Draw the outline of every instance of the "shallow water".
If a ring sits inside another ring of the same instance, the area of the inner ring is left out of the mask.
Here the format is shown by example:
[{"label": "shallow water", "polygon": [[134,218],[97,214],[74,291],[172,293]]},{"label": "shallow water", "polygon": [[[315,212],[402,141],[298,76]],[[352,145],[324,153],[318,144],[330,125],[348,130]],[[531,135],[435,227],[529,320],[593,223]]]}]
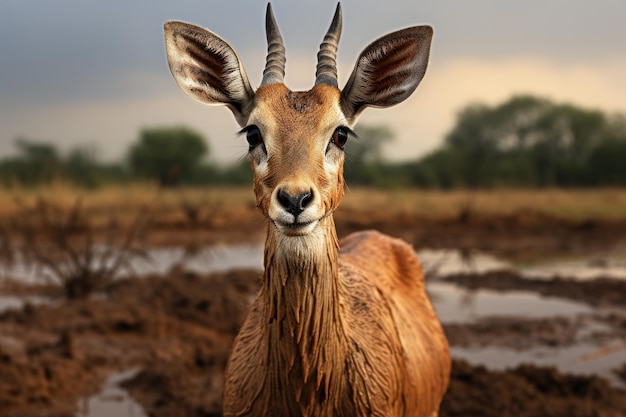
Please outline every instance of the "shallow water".
[{"label": "shallow water", "polygon": [[527,291],[516,291],[498,292],[484,289],[474,290],[469,290],[453,284],[434,281],[427,283],[427,288],[439,317],[443,323],[467,323],[488,317],[499,316],[534,318],[548,318],[558,316],[574,317],[580,314],[589,313],[593,311],[590,307],[584,304],[556,297],[546,297]]},{"label": "shallow water", "polygon": [[[207,273],[223,271],[235,268],[245,268],[263,270],[263,245],[234,245],[232,246],[217,246],[204,248],[192,256],[186,258],[183,250],[179,248],[171,248],[149,249],[150,262],[138,261],[133,268],[140,273],[165,273],[179,262],[184,262],[185,268],[192,271]],[[510,264],[489,255],[479,253],[473,254],[471,258],[465,258],[457,250],[422,250],[417,253],[427,274],[435,274],[439,276],[461,273],[481,273],[496,270],[510,268]]]},{"label": "shallow water", "polygon": [[626,280],[626,261],[622,259],[609,257],[605,258],[595,258],[572,260],[561,260],[546,262],[534,265],[520,266],[519,270],[523,276],[535,278],[550,279],[556,277],[561,277],[572,278],[578,280],[591,280],[603,277],[608,277],[616,279]]},{"label": "shallow water", "polygon": [[562,372],[585,375],[595,375],[603,377],[616,387],[626,388],[626,384],[611,371],[626,362],[626,341],[613,340],[600,347],[592,345],[581,343],[561,348],[555,348],[539,347],[523,351],[496,347],[464,348],[460,347],[451,347],[451,353],[453,357],[466,360],[471,363],[483,365],[490,369],[502,370],[524,364],[532,364],[540,366],[553,366]]},{"label": "shallow water", "polygon": [[[603,258],[591,257],[587,259],[552,261],[527,265],[516,265],[488,254],[477,252],[467,256],[456,250],[435,250],[425,249],[417,252],[427,277],[435,276],[440,277],[456,274],[479,274],[499,270],[509,270],[518,271],[522,276],[549,279],[556,276],[587,280],[603,276],[618,279],[626,279],[626,258]],[[218,272],[236,268],[263,270],[263,245],[233,245],[231,246],[216,246],[204,248],[191,256],[187,256],[181,248],[161,248],[148,250],[150,261],[138,260],[132,266],[138,274],[147,273],[165,273],[177,264],[184,263],[185,268],[196,272],[205,273]]]},{"label": "shallow water", "polygon": [[[227,246],[218,245],[203,248],[190,255],[181,247],[167,248],[147,248],[147,258],[137,257],[131,260],[130,266],[134,275],[157,274],[164,274],[178,265],[184,265],[185,269],[196,272],[205,273],[221,272],[236,268],[243,269],[262,269],[263,261],[263,247],[259,245],[235,245]],[[10,265],[0,265],[0,278],[15,279],[25,283],[37,283],[45,280],[50,281],[51,273],[48,268],[33,268],[18,260]]]},{"label": "shallow water", "polygon": [[[588,280],[600,277],[608,277],[618,279],[626,279],[626,254],[616,254],[612,257],[551,261],[537,263],[530,265],[517,265],[487,254],[477,252],[466,255],[456,250],[436,250],[424,249],[416,252],[422,263],[427,278],[442,277],[454,274],[478,274],[498,270],[510,270],[519,272],[522,276],[549,279],[557,276],[583,280]],[[201,273],[220,272],[236,268],[261,270],[263,266],[263,245],[245,245],[214,246],[202,248],[190,256],[181,247],[167,248],[152,248],[147,250],[148,259],[137,258],[130,263],[136,275],[151,274],[164,274],[178,265],[183,265],[188,270]],[[29,268],[22,263],[16,262],[13,266],[0,265],[0,277],[7,277],[30,283],[40,282],[42,277],[51,274],[44,269]]]},{"label": "shallow water", "polygon": [[518,273],[523,277],[537,279],[550,279],[558,277],[580,280],[591,280],[602,277],[626,280],[626,253],[616,253],[601,257],[591,255],[587,258],[571,259],[559,259],[518,265],[487,254],[478,252],[465,255],[456,250],[426,250],[417,251],[427,276],[443,277],[455,274],[480,274],[500,270],[510,270]]},{"label": "shallow water", "polygon": [[[581,260],[571,260],[518,266],[486,254],[473,254],[468,257],[455,250],[422,250],[418,252],[428,279],[427,286],[442,323],[469,323],[486,317],[503,316],[540,319],[558,316],[572,317],[593,312],[590,306],[556,297],[546,297],[527,291],[497,292],[485,289],[471,290],[430,278],[462,273],[484,273],[489,271],[507,269],[520,272],[523,276],[548,279],[556,276],[587,280],[602,276],[626,280],[626,263],[621,257]],[[601,348],[580,342],[566,348],[538,348],[522,351],[495,347],[467,348],[452,347],[453,356],[496,369],[514,366],[524,363],[553,366],[567,372],[602,375],[616,385],[622,385],[610,370],[626,361],[626,349],[623,341],[613,341],[618,347],[598,355],[592,355]],[[136,275],[151,274],[163,274],[180,265],[191,271],[206,273],[225,271],[236,268],[261,270],[263,263],[263,247],[259,245],[207,246],[189,257],[182,248],[155,248],[149,250],[149,261],[137,259],[132,265]],[[116,374],[105,385],[102,392],[81,402],[81,413],[76,417],[125,416],[145,416],[144,412],[117,384],[127,374]],[[0,297],[0,311],[10,308],[20,308],[27,302],[33,303],[50,302],[42,297],[5,297]],[[9,276],[32,282],[37,280],[37,274],[46,273],[16,265],[12,269],[0,271],[0,275]]]},{"label": "shallow water", "polygon": [[202,273],[210,273],[227,271],[233,269],[252,269],[261,270],[263,266],[263,246],[257,245],[239,245],[223,246],[219,245],[201,249],[196,253],[190,256],[186,254],[181,248],[161,248],[148,250],[150,261],[137,261],[133,267],[137,274],[154,273],[165,273],[173,267],[182,263],[187,270]]},{"label": "shallow water", "polygon": [[[589,310],[581,304],[556,298],[542,297],[530,292],[512,291],[501,293],[486,290],[468,291],[454,285],[432,281],[433,278],[462,273],[483,273],[496,270],[506,269],[519,271],[523,276],[548,279],[555,276],[589,280],[599,276],[606,276],[626,279],[626,263],[616,259],[563,261],[520,267],[486,254],[476,253],[468,257],[455,250],[421,250],[417,253],[422,262],[428,283],[444,321],[465,322],[488,315],[516,315],[524,317],[538,317],[554,315],[571,315]],[[179,265],[190,271],[201,273],[221,272],[237,268],[263,270],[263,245],[258,245],[208,246],[189,256],[182,248],[153,248],[148,250],[148,259],[137,259],[131,264],[135,274],[139,276],[147,274],[164,274]],[[46,270],[39,270],[17,263],[10,267],[0,267],[0,276],[10,277],[25,282],[38,282],[38,278],[46,274]],[[9,309],[21,308],[27,303],[37,304],[51,302],[44,297],[33,297],[0,296],[0,312]]]},{"label": "shallow water", "polygon": [[120,384],[136,375],[138,371],[137,368],[123,372],[115,373],[110,376],[103,386],[100,392],[89,397],[81,399],[78,404],[78,411],[75,417],[147,417],[147,415],[142,407],[129,395],[127,391],[121,388]]},{"label": "shallow water", "polygon": [[22,296],[0,295],[0,313],[4,311],[11,310],[20,309],[29,304],[33,305],[48,304],[53,302],[50,298],[39,296]]}]

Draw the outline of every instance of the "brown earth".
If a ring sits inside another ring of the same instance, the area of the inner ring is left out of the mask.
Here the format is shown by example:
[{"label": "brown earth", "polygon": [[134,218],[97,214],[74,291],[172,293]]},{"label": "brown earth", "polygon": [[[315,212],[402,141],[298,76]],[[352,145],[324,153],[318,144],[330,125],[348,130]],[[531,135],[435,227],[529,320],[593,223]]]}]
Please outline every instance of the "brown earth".
[{"label": "brown earth", "polygon": [[603,252],[626,240],[626,218],[618,220],[585,218],[579,219],[561,218],[539,212],[524,210],[519,210],[511,214],[489,215],[461,211],[453,216],[424,218],[408,216],[397,216],[379,217],[342,211],[338,212],[337,226],[340,235],[369,228],[379,230],[390,235],[399,237],[411,243],[417,248],[446,249],[453,248],[470,254],[474,251],[486,252],[508,260],[534,260],[555,255],[567,254],[572,256]]},{"label": "brown earth", "polygon": [[[138,367],[146,370],[140,376],[143,381],[158,381],[161,390],[132,390],[147,403],[151,396],[172,398],[171,403],[177,406],[176,415],[191,415],[217,413],[221,404],[221,374],[233,338],[244,317],[249,301],[258,288],[258,272],[235,271],[230,273],[204,277],[182,273],[169,277],[148,277],[119,281],[95,298],[62,302],[49,306],[27,306],[21,310],[5,312],[0,318],[0,416],[73,416],[78,399],[98,390],[108,372]],[[160,399],[158,408],[164,408],[164,402]]]},{"label": "brown earth", "polygon": [[454,361],[450,386],[441,408],[439,416],[524,417],[548,416],[552,417],[619,416],[626,416],[626,392],[612,389],[605,380],[595,377],[564,375],[551,368],[523,365],[511,370],[503,371],[490,371],[481,366],[473,366],[461,361]]},{"label": "brown earth", "polygon": [[[123,385],[151,416],[219,416],[221,408],[221,378],[231,342],[259,285],[259,272],[239,271],[206,276],[178,271],[168,277],[154,276],[119,281],[109,286],[105,292],[89,299],[60,302],[47,306],[27,306],[21,310],[5,312],[0,318],[0,415],[14,417],[33,416],[73,416],[79,398],[95,392],[109,373],[137,367],[142,371]],[[564,375],[553,369],[527,366],[505,371],[492,371],[455,360],[450,388],[442,407],[441,416],[532,416],[539,415],[562,416],[626,416],[626,392],[610,387],[607,382],[598,378]],[[452,345],[463,344],[463,340],[474,339],[482,334],[487,337],[509,332],[542,344],[546,334],[560,334],[562,339],[554,342],[565,344],[572,324],[557,321],[544,323],[514,320],[487,325],[446,326]]]},{"label": "brown earth", "polygon": [[546,296],[558,296],[586,303],[593,306],[600,307],[612,306],[617,307],[626,307],[626,280],[618,280],[605,277],[601,277],[588,281],[584,281],[562,277],[555,277],[549,280],[523,277],[513,271],[494,271],[479,275],[473,274],[459,274],[447,276],[442,280],[471,289],[486,288],[501,291],[506,291],[512,289],[530,291]]},{"label": "brown earth", "polygon": [[[108,283],[101,292],[91,298],[62,301],[59,288],[4,285],[0,294],[22,294],[40,291],[57,299],[52,305],[28,305],[21,309],[0,314],[0,416],[16,417],[75,416],[78,399],[96,392],[110,373],[135,368],[142,370],[124,385],[151,416],[216,416],[221,414],[221,376],[233,338],[259,285],[259,272],[235,271],[207,276],[176,270],[166,277],[151,276]],[[465,211],[451,217],[429,218],[343,210],[335,215],[340,236],[370,227],[404,239],[418,247],[456,248],[469,254],[478,249],[508,259],[531,259],[565,253],[569,255],[603,253],[626,240],[626,220],[565,220],[524,210],[510,215],[484,216]],[[439,416],[626,416],[626,391],[616,389],[600,378],[565,375],[549,368],[526,366],[504,371],[495,371],[454,360],[452,381]],[[252,206],[235,211],[217,211],[198,220],[177,216],[161,216],[153,222],[144,244],[152,246],[183,246],[192,249],[216,243],[262,242],[264,225]],[[501,346],[523,348],[540,345],[565,346],[572,343],[578,323],[573,319],[530,320],[493,318],[476,323],[445,325],[451,345]],[[561,278],[552,282],[525,280],[510,272],[496,272],[491,274],[449,277],[450,282],[472,288],[519,289],[578,300],[593,306],[609,306],[623,309],[626,304],[626,283],[608,279],[598,281],[594,286]],[[624,314],[602,318],[609,322],[614,335],[626,339]],[[626,381],[626,363],[615,372]],[[96,240],[100,232],[96,226],[91,232]]]},{"label": "brown earth", "polygon": [[[405,240],[418,248],[453,248],[468,252],[477,251],[487,252],[509,260],[531,260],[566,253],[572,256],[606,251],[626,239],[626,217],[621,219],[562,218],[535,211],[519,210],[509,214],[481,214],[462,211],[452,216],[430,216],[424,217],[400,213],[390,213],[342,208],[334,214],[339,237],[350,233],[368,229],[374,229]],[[253,207],[237,211],[217,212],[201,221],[193,223],[183,217],[176,216],[160,217],[149,237],[149,245],[203,245],[219,243],[262,242],[265,234],[265,223]]]},{"label": "brown earth", "polygon": [[[435,213],[423,215],[390,207],[388,211],[380,207],[357,207],[353,205],[344,206],[334,214],[339,236],[366,229],[375,229],[387,234],[404,239],[418,248],[453,248],[468,252],[484,251],[509,260],[537,259],[556,254],[576,255],[603,252],[626,240],[626,215],[603,218],[560,216],[521,207],[505,213],[488,213],[466,208],[439,215]],[[146,223],[147,232],[141,241],[148,246],[183,246],[192,250],[197,247],[215,244],[229,244],[245,242],[262,242],[265,235],[265,222],[253,204],[198,207],[156,205],[144,208],[118,208],[114,206],[82,208],[77,204],[67,207],[44,202],[13,214],[0,216],[0,257],[4,249],[3,245],[21,233],[13,233],[12,223],[21,223],[26,213],[34,219],[33,231],[45,234],[52,225],[43,221],[43,211],[48,213],[69,212],[76,207],[77,219],[70,229],[60,229],[65,232],[87,234],[95,240],[105,240],[114,225],[117,235],[124,236],[124,229],[138,220]],[[70,223],[70,217],[49,221],[57,228],[59,224]]]}]

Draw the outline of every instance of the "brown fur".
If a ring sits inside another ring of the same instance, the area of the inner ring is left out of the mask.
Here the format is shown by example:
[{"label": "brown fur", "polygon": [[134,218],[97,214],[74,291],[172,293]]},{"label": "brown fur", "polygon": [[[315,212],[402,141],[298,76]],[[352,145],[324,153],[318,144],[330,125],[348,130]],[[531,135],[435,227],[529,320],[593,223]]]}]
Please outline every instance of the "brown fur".
[{"label": "brown fur", "polygon": [[267,175],[254,180],[258,206],[268,218],[271,191],[277,187],[291,187],[293,192],[310,187],[320,194],[326,213],[313,236],[286,237],[268,220],[263,285],[235,342],[226,371],[224,406],[224,416],[432,416],[437,414],[439,404],[448,384],[450,365],[448,346],[440,324],[425,291],[422,269],[412,248],[407,244],[375,232],[353,234],[338,244],[332,213],[343,195],[342,160],[337,175],[330,175],[323,170],[325,139],[315,135],[330,125],[328,106],[321,106],[320,102],[338,102],[338,90],[325,86],[317,86],[307,93],[292,93],[281,84],[260,88],[256,95],[259,123],[264,121],[269,156]]},{"label": "brown fur", "polygon": [[340,251],[332,215],[343,195],[343,149],[330,140],[336,131],[343,134],[365,107],[388,107],[403,101],[413,92],[425,74],[433,31],[429,26],[415,26],[385,35],[364,48],[343,91],[338,90],[334,58],[341,25],[341,10],[339,6],[321,49],[315,88],[305,92],[292,92],[282,83],[285,57],[280,36],[268,5],[268,58],[262,86],[254,93],[236,52],[226,41],[208,30],[181,22],[168,22],[165,26],[166,48],[170,69],[179,86],[193,98],[207,104],[228,105],[240,125],[262,136],[262,145],[255,139],[250,151],[257,205],[267,220],[263,285],[234,344],[225,375],[224,416],[388,416],[435,417],[449,380],[450,360],[446,338],[425,291],[421,267],[413,249],[404,243],[375,232],[358,233],[343,240]]}]

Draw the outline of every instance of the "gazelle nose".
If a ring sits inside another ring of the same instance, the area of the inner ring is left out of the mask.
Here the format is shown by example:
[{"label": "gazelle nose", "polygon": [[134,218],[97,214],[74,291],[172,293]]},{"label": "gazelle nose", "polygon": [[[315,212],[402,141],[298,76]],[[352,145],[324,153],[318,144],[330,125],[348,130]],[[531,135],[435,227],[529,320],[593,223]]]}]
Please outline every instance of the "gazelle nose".
[{"label": "gazelle nose", "polygon": [[288,212],[296,217],[303,212],[306,207],[313,199],[313,194],[312,190],[293,196],[283,190],[279,190],[277,197],[278,201],[283,208]]}]

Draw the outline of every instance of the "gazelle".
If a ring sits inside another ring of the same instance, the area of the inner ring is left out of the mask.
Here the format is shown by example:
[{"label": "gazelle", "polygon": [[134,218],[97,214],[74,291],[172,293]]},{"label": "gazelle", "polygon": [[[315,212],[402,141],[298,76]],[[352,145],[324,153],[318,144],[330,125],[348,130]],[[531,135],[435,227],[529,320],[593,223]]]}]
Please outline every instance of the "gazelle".
[{"label": "gazelle", "polygon": [[267,220],[263,284],[233,345],[225,375],[224,416],[436,416],[449,380],[450,362],[448,346],[439,321],[425,291],[421,265],[410,245],[373,231],[353,234],[339,244],[332,215],[343,195],[344,148],[359,114],[367,107],[386,107],[402,102],[416,89],[426,70],[433,30],[428,26],[417,26],[394,32],[375,41],[363,50],[345,87],[339,91],[335,58],[341,29],[341,9],[339,5],[319,51],[315,85],[310,91],[292,92],[284,85],[285,49],[269,4],[266,17],[268,53],[261,86],[253,91],[236,51],[222,38],[206,29],[181,22],[165,23],[165,41],[170,69],[179,86],[191,97],[203,103],[229,106],[247,139],[257,205]]}]

